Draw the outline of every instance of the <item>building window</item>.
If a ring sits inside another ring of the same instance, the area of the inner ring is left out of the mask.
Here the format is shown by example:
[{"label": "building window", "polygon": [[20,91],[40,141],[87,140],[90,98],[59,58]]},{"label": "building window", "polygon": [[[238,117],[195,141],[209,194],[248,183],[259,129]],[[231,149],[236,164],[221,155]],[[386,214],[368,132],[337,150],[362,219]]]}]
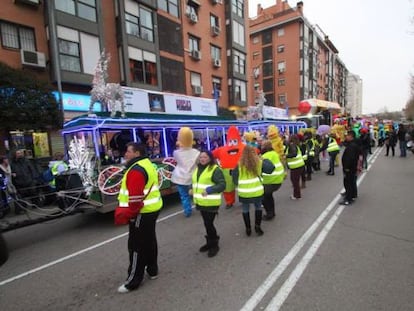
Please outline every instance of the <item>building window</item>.
[{"label": "building window", "polygon": [[222,85],[221,78],[217,77],[213,77],[212,80],[213,91],[215,89],[216,89],[220,91],[221,91]]},{"label": "building window", "polygon": [[141,38],[148,41],[153,42],[153,24],[152,15],[151,11],[148,10],[141,7],[140,7],[139,11],[140,17],[140,22]]},{"label": "building window", "polygon": [[285,72],[286,68],[286,66],[285,61],[281,61],[283,62],[279,62],[278,65],[278,72],[281,73]]},{"label": "building window", "polygon": [[80,54],[79,43],[75,42],[67,41],[68,40],[59,39],[58,43],[59,47],[59,56],[61,69],[64,70],[76,72],[81,72],[81,65]]},{"label": "building window", "polygon": [[262,50],[263,57],[263,61],[268,61],[273,59],[273,54],[272,50],[273,52],[272,46],[266,46],[268,47],[264,47]]},{"label": "building window", "polygon": [[283,78],[279,79],[278,80],[278,86],[285,86],[285,79]]},{"label": "building window", "polygon": [[158,86],[157,75],[157,64],[148,60],[139,60],[129,59],[130,71],[130,76],[132,81],[149,85]]},{"label": "building window", "polygon": [[196,15],[198,19],[198,8],[199,8],[198,4],[195,3],[191,1],[188,1],[186,8],[186,14],[187,16]]},{"label": "building window", "polygon": [[279,28],[277,31],[278,38],[279,37],[284,36],[285,33],[284,28]]},{"label": "building window", "polygon": [[126,26],[126,32],[131,35],[136,36],[148,41],[153,42],[154,38],[153,37],[153,27],[152,12],[139,6],[138,10],[139,12],[139,16],[136,16],[130,13],[125,12]]},{"label": "building window", "polygon": [[234,95],[235,99],[241,101],[245,101],[247,100],[246,91],[246,83],[247,82],[236,79],[234,79]]},{"label": "building window", "polygon": [[210,25],[213,26],[220,28],[219,22],[219,18],[217,16],[210,14]]},{"label": "building window", "polygon": [[211,52],[211,56],[213,60],[216,59],[221,59],[221,48],[217,47],[218,46],[211,45],[211,49],[210,47]]},{"label": "building window", "polygon": [[285,46],[283,45],[278,45],[277,48],[277,52],[279,53],[283,53],[284,51]]},{"label": "building window", "polygon": [[191,72],[190,75],[190,82],[192,86],[202,86],[201,81],[201,74],[195,72]]},{"label": "building window", "polygon": [[2,22],[0,24],[1,32],[1,36],[2,46],[6,48],[10,48],[21,49],[32,51],[36,51],[35,38],[35,34],[32,28],[25,27],[18,25]]},{"label": "building window", "polygon": [[235,50],[233,51],[234,63],[234,71],[241,74],[245,74],[246,57],[245,54]]},{"label": "building window", "polygon": [[273,43],[272,42],[272,30],[265,30],[267,31],[263,31],[262,36],[262,44],[264,45]]},{"label": "building window", "polygon": [[241,24],[233,20],[233,41],[241,46],[244,46],[245,44],[245,38],[244,29],[244,25]]},{"label": "building window", "polygon": [[158,8],[163,10],[176,17],[178,17],[178,0],[158,0]]},{"label": "building window", "polygon": [[190,52],[195,51],[193,50],[200,51],[200,39],[197,38],[191,35],[189,35],[189,48]]},{"label": "building window", "polygon": [[96,4],[95,0],[55,0],[55,9],[73,15],[75,15],[81,18],[89,20],[95,23],[97,19],[96,16]]},{"label": "building window", "polygon": [[125,13],[126,25],[126,30],[127,34],[128,34],[139,37],[139,24],[138,17],[128,13]]},{"label": "building window", "polygon": [[263,91],[266,92],[273,92],[273,78],[269,78],[271,79],[264,79],[263,82]]},{"label": "building window", "polygon": [[279,94],[278,97],[278,103],[283,106],[284,104],[285,106],[286,100],[286,95],[284,94]]},{"label": "building window", "polygon": [[232,0],[232,12],[243,18],[244,16],[244,0]]},{"label": "building window", "polygon": [[264,77],[273,76],[273,63],[271,60],[269,61],[264,62],[262,66],[263,66],[263,75]]}]

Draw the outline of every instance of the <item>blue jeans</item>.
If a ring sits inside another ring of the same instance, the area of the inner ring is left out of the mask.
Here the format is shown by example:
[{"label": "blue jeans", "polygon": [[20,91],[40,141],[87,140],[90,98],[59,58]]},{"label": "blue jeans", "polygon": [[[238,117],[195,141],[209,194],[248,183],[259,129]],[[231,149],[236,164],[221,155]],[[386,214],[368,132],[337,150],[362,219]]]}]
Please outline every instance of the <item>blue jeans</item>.
[{"label": "blue jeans", "polygon": [[192,213],[192,202],[191,197],[189,194],[190,185],[178,185],[178,190],[183,207],[184,212],[185,216],[190,216]]},{"label": "blue jeans", "polygon": [[[255,208],[255,210],[261,210],[262,201],[262,197],[259,198],[253,202],[252,202]],[[242,212],[245,213],[249,213],[250,203],[246,203],[242,202]]]},{"label": "blue jeans", "polygon": [[400,151],[400,156],[402,157],[406,157],[406,152],[407,146],[406,141],[399,140],[401,141],[399,141]]}]

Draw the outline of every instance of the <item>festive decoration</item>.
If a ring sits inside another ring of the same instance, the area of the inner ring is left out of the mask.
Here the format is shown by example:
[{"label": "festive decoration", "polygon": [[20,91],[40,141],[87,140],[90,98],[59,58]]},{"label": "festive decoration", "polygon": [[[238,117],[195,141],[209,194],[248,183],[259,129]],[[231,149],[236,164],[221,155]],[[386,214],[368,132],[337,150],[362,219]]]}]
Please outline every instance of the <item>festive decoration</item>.
[{"label": "festive decoration", "polygon": [[338,144],[344,141],[345,139],[346,132],[346,128],[344,125],[336,124],[334,125],[333,125],[331,129],[331,133],[332,133],[336,136]]},{"label": "festive decoration", "polygon": [[95,185],[94,174],[95,163],[93,160],[94,154],[90,153],[86,145],[85,139],[79,139],[76,137],[70,142],[68,151],[69,157],[69,165],[70,169],[76,170],[88,195],[91,193],[92,189]]},{"label": "festive decoration", "polygon": [[115,195],[119,193],[120,188],[123,175],[123,169],[122,167],[114,166],[110,166],[101,171],[98,177],[98,184],[99,190],[103,193],[107,195]]},{"label": "festive decoration", "polygon": [[273,150],[277,152],[281,158],[282,157],[284,156],[284,147],[282,138],[280,136],[278,128],[274,125],[270,125],[267,130],[267,138],[271,141]]},{"label": "festive decoration", "polygon": [[298,106],[298,110],[301,114],[305,114],[309,113],[312,107],[311,106],[309,102],[307,101],[301,101]]},{"label": "festive decoration", "polygon": [[108,69],[108,63],[110,59],[110,54],[105,54],[104,50],[101,55],[95,68],[95,72],[94,77],[92,83],[93,87],[90,93],[91,97],[89,110],[89,114],[93,114],[93,107],[96,102],[100,102],[103,107],[111,112],[111,117],[115,117],[117,111],[121,111],[121,117],[125,118],[124,94],[122,88],[119,83],[107,83],[108,75],[107,71]]}]

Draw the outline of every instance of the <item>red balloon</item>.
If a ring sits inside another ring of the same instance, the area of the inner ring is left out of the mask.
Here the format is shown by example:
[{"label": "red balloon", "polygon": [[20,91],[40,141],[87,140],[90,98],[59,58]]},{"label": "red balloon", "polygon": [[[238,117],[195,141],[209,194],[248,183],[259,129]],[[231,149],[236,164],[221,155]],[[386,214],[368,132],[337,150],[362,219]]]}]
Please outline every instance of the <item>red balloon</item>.
[{"label": "red balloon", "polygon": [[309,113],[310,109],[311,111],[311,106],[309,102],[305,101],[301,101],[298,106],[298,110],[301,114],[305,114]]}]

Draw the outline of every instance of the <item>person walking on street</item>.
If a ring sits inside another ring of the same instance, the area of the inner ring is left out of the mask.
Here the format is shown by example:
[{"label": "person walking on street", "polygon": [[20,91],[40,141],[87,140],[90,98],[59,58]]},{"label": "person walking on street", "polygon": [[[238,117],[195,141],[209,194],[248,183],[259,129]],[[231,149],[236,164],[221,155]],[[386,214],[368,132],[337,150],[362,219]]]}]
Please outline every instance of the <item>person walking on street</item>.
[{"label": "person walking on street", "polygon": [[158,253],[158,249],[156,235],[156,221],[163,203],[158,186],[158,174],[152,163],[148,158],[146,152],[146,145],[130,142],[126,146],[125,158],[127,161],[124,175],[121,182],[121,186],[118,198],[119,204],[115,211],[115,224],[129,224],[128,246],[129,258],[128,276],[125,282],[118,289],[118,293],[127,293],[138,288],[143,280],[145,269],[150,279],[155,279],[158,275],[158,265],[157,261]]},{"label": "person walking on street", "polygon": [[329,170],[327,171],[327,175],[335,175],[334,170],[335,164],[335,160],[340,150],[340,148],[335,138],[337,136],[333,133],[331,133],[327,138],[324,145],[321,150],[327,150],[329,157]]},{"label": "person walking on street", "polygon": [[395,146],[397,142],[397,137],[393,128],[391,130],[387,132],[385,137],[386,151],[386,157],[387,155],[388,157],[390,148],[391,148],[392,155],[394,158],[395,154]]},{"label": "person walking on street", "polygon": [[345,197],[339,204],[344,205],[349,205],[356,199],[358,195],[357,190],[357,182],[358,162],[361,155],[361,147],[356,143],[355,138],[355,131],[348,131],[346,137],[346,141],[345,143],[346,147],[343,153],[342,158],[342,163],[344,178],[343,182],[344,184],[345,192],[341,194]]},{"label": "person walking on street", "polygon": [[276,215],[275,211],[275,207],[274,194],[281,186],[284,180],[285,176],[285,172],[283,164],[280,159],[279,154],[273,149],[271,141],[267,140],[262,142],[261,148],[262,158],[267,159],[274,165],[274,170],[269,174],[263,173],[262,176],[264,189],[263,206],[267,214],[263,216],[263,220],[272,220]]},{"label": "person walking on street", "polygon": [[273,164],[268,159],[261,160],[257,154],[256,150],[253,146],[246,145],[242,153],[239,164],[232,172],[232,177],[234,182],[237,187],[239,201],[242,204],[243,218],[245,225],[247,237],[251,235],[250,213],[249,212],[250,204],[253,204],[255,208],[255,231],[260,237],[264,233],[261,228],[262,214],[261,207],[264,193],[264,189],[261,177],[263,173],[269,174],[273,172],[274,168]]},{"label": "person walking on street", "polygon": [[197,158],[199,157],[200,151],[192,147],[193,143],[193,133],[191,129],[187,127],[182,127],[179,131],[177,139],[177,144],[178,148],[173,152],[173,156],[177,163],[172,173],[171,181],[177,185],[178,190],[182,204],[185,217],[190,217],[192,214],[192,205],[191,198],[188,191],[191,189],[191,183],[192,175],[196,167]]},{"label": "person walking on street", "polygon": [[397,135],[398,136],[400,151],[400,157],[406,157],[406,148],[407,150],[406,141],[406,132],[405,128],[403,124],[399,124]]},{"label": "person walking on street", "polygon": [[206,244],[200,247],[200,252],[208,252],[208,257],[213,257],[219,252],[219,236],[217,235],[217,231],[214,225],[214,220],[221,204],[221,194],[224,190],[226,186],[225,178],[222,171],[215,162],[213,155],[210,151],[202,151],[199,157],[199,161],[197,167],[192,176],[192,193],[194,202],[197,210],[200,210],[206,231]]},{"label": "person walking on street", "polygon": [[290,178],[292,183],[293,189],[293,194],[289,197],[293,200],[301,199],[300,180],[305,168],[305,163],[302,156],[302,153],[299,147],[299,138],[295,135],[290,136],[289,144],[285,151],[287,166],[290,170]]}]

